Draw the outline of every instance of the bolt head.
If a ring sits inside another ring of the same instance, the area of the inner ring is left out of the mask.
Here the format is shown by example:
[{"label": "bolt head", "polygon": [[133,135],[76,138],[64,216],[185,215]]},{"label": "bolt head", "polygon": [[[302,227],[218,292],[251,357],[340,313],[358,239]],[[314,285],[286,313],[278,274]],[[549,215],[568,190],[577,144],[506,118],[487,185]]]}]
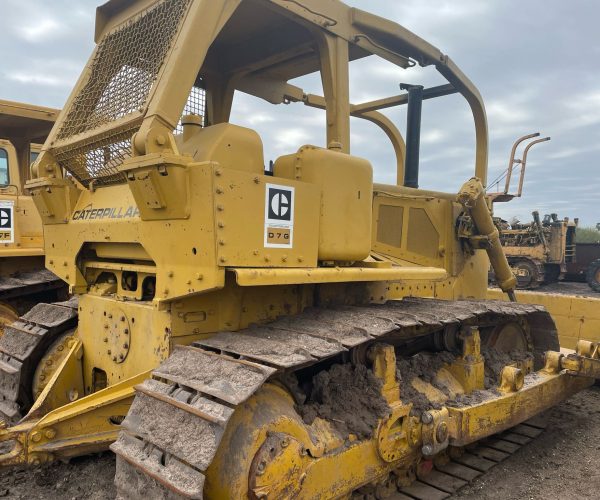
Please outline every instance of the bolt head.
[{"label": "bolt head", "polygon": [[430,424],[434,421],[433,416],[428,412],[424,412],[421,417],[422,424],[423,423],[428,425]]},{"label": "bolt head", "polygon": [[424,445],[422,449],[422,454],[425,456],[431,456],[433,453],[433,447],[430,445]]},{"label": "bolt head", "polygon": [[448,426],[446,422],[442,422],[437,428],[436,433],[436,437],[438,442],[443,443],[448,437]]}]

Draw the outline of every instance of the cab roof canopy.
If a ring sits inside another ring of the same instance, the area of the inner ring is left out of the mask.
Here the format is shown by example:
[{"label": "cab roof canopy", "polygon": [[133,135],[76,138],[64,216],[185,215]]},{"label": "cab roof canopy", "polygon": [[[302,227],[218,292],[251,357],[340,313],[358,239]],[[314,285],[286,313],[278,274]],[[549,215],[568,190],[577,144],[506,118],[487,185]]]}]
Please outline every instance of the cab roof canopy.
[{"label": "cab roof canopy", "polygon": [[43,143],[50,132],[59,114],[59,110],[45,107],[26,104],[4,100],[0,100],[0,139],[6,139],[12,142],[19,142],[24,141],[36,143]]},{"label": "cab roof canopy", "polygon": [[[292,79],[319,71],[321,67],[319,49],[316,44],[315,27],[291,18],[287,12],[271,3],[254,0],[245,0],[237,9],[219,34],[209,51],[202,70],[206,73],[218,73],[222,75],[252,75],[256,77],[272,79],[286,82]],[[349,61],[372,55],[357,45],[350,45],[349,50]]]},{"label": "cab roof canopy", "polygon": [[[487,166],[487,124],[482,99],[475,87],[450,59],[436,48],[396,23],[348,6],[338,0],[111,0],[97,10],[96,39],[98,46],[67,103],[64,115],[51,135],[51,151],[58,162],[86,186],[95,178],[95,186],[124,181],[119,165],[131,155],[130,138],[136,155],[144,155],[154,147],[150,138],[156,134],[170,134],[180,119],[194,85],[206,89],[206,125],[229,122],[235,90],[239,90],[274,103],[302,102],[326,110],[327,145],[337,143],[345,153],[350,151],[350,116],[358,116],[377,123],[391,140],[397,153],[399,178],[402,167],[402,138],[395,125],[378,110],[408,103],[407,94],[356,105],[349,103],[349,62],[374,54],[400,67],[434,65],[450,85],[428,89],[427,99],[457,92],[465,97],[473,113],[476,135],[475,174],[485,182]],[[306,95],[302,89],[290,84],[289,80],[320,71],[324,96]],[[110,158],[100,154],[109,148]]]}]

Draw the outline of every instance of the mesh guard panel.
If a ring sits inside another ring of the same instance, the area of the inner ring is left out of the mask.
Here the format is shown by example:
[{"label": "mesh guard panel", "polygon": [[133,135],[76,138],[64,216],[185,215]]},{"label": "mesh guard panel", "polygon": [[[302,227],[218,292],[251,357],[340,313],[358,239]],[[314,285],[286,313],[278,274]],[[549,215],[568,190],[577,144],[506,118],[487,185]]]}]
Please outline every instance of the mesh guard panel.
[{"label": "mesh guard panel", "polygon": [[[74,100],[57,135],[59,141],[68,140],[79,134],[91,132],[114,121],[143,111],[153,86],[191,0],[162,0],[112,32],[100,42],[90,68],[90,77]],[[131,136],[140,129],[141,119],[134,125],[94,136],[89,141],[72,146],[66,146],[55,149],[54,154],[60,165],[72,173],[86,187],[92,179],[96,179],[95,185],[105,185],[125,181],[124,176],[118,172],[118,166],[131,155]]]}]

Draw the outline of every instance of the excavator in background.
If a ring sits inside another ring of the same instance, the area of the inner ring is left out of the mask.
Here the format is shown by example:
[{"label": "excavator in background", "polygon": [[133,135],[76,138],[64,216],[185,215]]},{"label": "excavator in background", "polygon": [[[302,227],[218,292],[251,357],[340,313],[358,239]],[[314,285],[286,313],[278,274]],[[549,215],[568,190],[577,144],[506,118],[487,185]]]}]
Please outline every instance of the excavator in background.
[{"label": "excavator in background", "polygon": [[[580,341],[575,352],[561,353],[555,325],[544,308],[514,303],[516,281],[505,259],[486,199],[488,132],[483,100],[473,84],[447,55],[396,23],[333,0],[113,0],[98,8],[95,37],[97,46],[41,152],[26,187],[41,214],[45,230],[46,265],[66,282],[79,303],[40,304],[8,328],[0,341],[0,451],[0,465],[34,465],[108,449],[117,454],[116,486],[122,498],[337,498],[351,495],[380,497],[398,490],[414,498],[442,498],[510,454],[541,431],[530,418],[591,384],[600,376],[598,344]],[[473,114],[476,143],[473,169],[458,194],[419,188],[419,146],[422,105],[449,94],[461,94]],[[323,146],[303,145],[276,160],[266,173],[261,136],[229,121],[238,91],[289,109],[301,105],[322,109],[327,136]],[[403,93],[354,105],[349,100],[349,65],[370,56],[407,70],[419,64],[437,70],[447,83],[436,88],[402,84]],[[375,184],[370,161],[350,154],[350,116],[368,120],[381,128],[396,150],[397,185]],[[509,303],[485,300],[490,260]],[[407,105],[407,142],[381,109]],[[323,95],[309,94],[296,79],[315,73],[321,76]],[[484,445],[467,446],[496,434]]]},{"label": "excavator in background", "polygon": [[67,287],[63,281],[45,268],[42,220],[31,198],[23,190],[24,184],[29,179],[30,165],[39,155],[41,148],[59,114],[59,110],[4,100],[0,100],[0,336],[2,336],[5,325],[13,322],[38,302],[56,301],[66,297]]}]

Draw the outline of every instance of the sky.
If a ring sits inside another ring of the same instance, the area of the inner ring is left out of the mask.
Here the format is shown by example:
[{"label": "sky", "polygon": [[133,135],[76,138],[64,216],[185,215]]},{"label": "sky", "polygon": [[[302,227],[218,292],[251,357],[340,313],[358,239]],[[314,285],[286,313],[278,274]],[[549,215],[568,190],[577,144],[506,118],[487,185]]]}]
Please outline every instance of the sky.
[{"label": "sky", "polygon": [[[347,4],[381,15],[401,24],[449,55],[480,90],[486,105],[489,124],[489,182],[501,175],[508,165],[511,146],[517,137],[537,131],[552,140],[536,146],[529,152],[523,197],[495,207],[496,214],[506,219],[530,220],[532,210],[580,219],[582,225],[591,226],[600,221],[599,199],[600,187],[600,41],[597,24],[600,13],[598,0],[427,0],[347,0]],[[0,98],[54,107],[62,107],[92,51],[95,10],[102,0],[3,0],[0,21]],[[474,172],[474,130],[468,105],[457,95],[426,101],[423,108],[420,187],[454,193]],[[324,113],[298,104],[274,106],[243,94],[236,96],[231,122],[257,129],[264,141],[266,161],[293,152],[303,144],[325,145]],[[356,103],[399,94],[399,83],[418,83],[429,87],[445,83],[433,68],[399,69],[382,60],[372,57],[351,63],[351,100]],[[376,182],[395,183],[395,158],[387,138],[374,125],[352,119],[352,154],[368,158],[374,166]],[[293,83],[312,93],[323,93],[319,80],[311,75]],[[403,132],[406,125],[405,107],[386,111]]]}]

